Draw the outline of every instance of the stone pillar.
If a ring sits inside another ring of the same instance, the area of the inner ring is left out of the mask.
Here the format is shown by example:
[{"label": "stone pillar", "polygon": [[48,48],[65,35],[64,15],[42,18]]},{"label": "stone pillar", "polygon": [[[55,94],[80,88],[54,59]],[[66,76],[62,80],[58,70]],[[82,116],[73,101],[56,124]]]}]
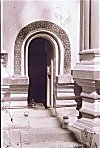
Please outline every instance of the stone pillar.
[{"label": "stone pillar", "polygon": [[77,83],[79,85],[82,87],[82,94],[81,92],[82,100],[82,108],[80,109],[81,115],[82,113],[82,118],[78,120],[77,121],[73,126],[75,128],[79,130],[80,131],[78,137],[81,141],[83,143],[91,147],[89,148],[95,147],[99,148],[100,146],[100,49],[93,49],[89,50],[85,50],[81,52],[80,53],[81,61],[78,63],[76,65],[74,69],[73,74],[74,79]]},{"label": "stone pillar", "polygon": [[[81,95],[82,99],[82,108],[80,109],[81,115],[82,113],[82,118],[78,119],[76,123],[73,124],[73,132],[75,132],[76,138],[84,144],[88,146],[90,147],[88,148],[94,148],[92,147],[99,148],[100,146],[100,54],[99,43],[100,39],[99,34],[99,9],[100,5],[99,4],[99,0],[93,1],[95,0],[88,0],[84,1],[82,0],[83,11],[83,15],[82,16],[84,19],[83,26],[83,30],[82,30],[84,37],[82,41],[84,42],[80,42],[82,49],[79,49],[83,51],[81,52],[80,53],[80,62],[76,64],[76,65],[73,71],[73,77],[75,81],[78,85],[82,87],[82,91]],[[83,46],[82,46],[84,43],[84,49]]]},{"label": "stone pillar", "polygon": [[80,3],[80,51],[88,49],[94,49],[99,47],[100,46],[99,43],[99,39],[100,41],[99,36],[100,32],[99,27],[100,26],[99,11],[100,4],[99,0],[81,0]]},{"label": "stone pillar", "polygon": [[89,48],[90,44],[89,46],[90,40],[89,42],[90,38],[90,34],[89,36],[90,30],[90,26],[89,28],[90,22],[90,0],[86,0],[85,2],[84,0],[84,49],[89,49],[90,47]]},{"label": "stone pillar", "polygon": [[91,49],[98,48],[99,47],[100,49],[100,1],[98,0],[94,1],[96,0],[91,0],[91,23],[90,38],[90,47]]},{"label": "stone pillar", "polygon": [[91,22],[91,18],[90,16],[91,12],[90,14],[91,8],[90,10],[91,6],[90,0],[84,0],[86,1],[82,0],[80,2],[80,51],[85,49],[89,49],[90,47],[90,27],[89,27]]},{"label": "stone pillar", "polygon": [[81,0],[80,3],[80,50],[83,50],[84,48],[84,5],[82,4],[84,4],[83,1],[84,0]]}]

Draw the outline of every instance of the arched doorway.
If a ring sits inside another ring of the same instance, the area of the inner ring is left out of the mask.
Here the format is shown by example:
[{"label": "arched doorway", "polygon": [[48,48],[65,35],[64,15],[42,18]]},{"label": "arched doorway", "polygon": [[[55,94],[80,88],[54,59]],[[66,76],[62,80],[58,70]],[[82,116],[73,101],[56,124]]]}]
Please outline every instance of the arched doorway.
[{"label": "arched doorway", "polygon": [[[47,82],[48,76],[50,80],[51,78],[51,59],[53,59],[53,48],[51,42],[46,39],[41,37],[37,37],[39,38],[32,39],[29,45],[28,50],[28,71],[29,81],[28,98],[28,103],[32,103],[31,102],[33,98],[36,103],[43,103],[44,106],[47,107]],[[50,86],[50,83],[49,84]]]},{"label": "arched doorway", "polygon": [[[54,101],[53,96],[55,92],[56,81],[57,79],[55,78],[59,78],[61,84],[62,83],[68,82],[68,78],[71,72],[71,53],[70,44],[68,36],[64,30],[59,26],[56,24],[52,22],[46,21],[37,21],[29,24],[22,28],[18,34],[15,41],[14,52],[14,78],[16,79],[16,83],[20,84],[21,83],[25,85],[26,86],[24,90],[25,90],[26,94],[25,98],[27,99],[27,92],[29,91],[26,91],[28,87],[29,83],[28,70],[28,51],[29,45],[32,40],[40,37],[45,39],[49,41],[52,45],[52,50],[51,52],[53,56],[52,56],[50,64],[52,66],[47,66],[47,102],[48,106],[53,107],[54,107]],[[51,79],[49,79],[50,77],[51,74]],[[21,90],[21,94],[22,96],[22,92]]]}]

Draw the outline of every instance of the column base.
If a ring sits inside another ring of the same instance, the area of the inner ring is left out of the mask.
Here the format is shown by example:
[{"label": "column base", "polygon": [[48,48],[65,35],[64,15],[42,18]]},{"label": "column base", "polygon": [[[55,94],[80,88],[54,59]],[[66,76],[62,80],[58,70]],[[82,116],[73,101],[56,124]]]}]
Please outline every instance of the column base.
[{"label": "column base", "polygon": [[75,138],[78,139],[76,140],[82,143],[90,148],[99,148],[100,146],[100,118],[94,119],[95,120],[91,119],[82,118],[78,120],[71,126],[73,127],[70,127],[70,130],[75,134]]}]

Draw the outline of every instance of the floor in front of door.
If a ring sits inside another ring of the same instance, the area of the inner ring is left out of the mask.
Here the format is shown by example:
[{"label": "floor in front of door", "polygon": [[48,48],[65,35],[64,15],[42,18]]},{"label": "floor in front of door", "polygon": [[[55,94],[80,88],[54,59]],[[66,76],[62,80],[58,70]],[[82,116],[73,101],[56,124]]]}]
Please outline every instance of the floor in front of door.
[{"label": "floor in front of door", "polygon": [[72,148],[79,145],[77,144],[79,143],[75,142],[75,141],[71,133],[71,132],[66,129],[62,129],[61,125],[55,117],[55,116],[52,115],[51,110],[52,109],[45,109],[45,108],[41,103],[37,103],[33,108],[28,108],[27,105],[27,101],[13,101],[9,104],[5,104],[5,107],[4,105],[1,112],[2,120],[2,144],[4,148],[8,147],[12,148],[16,147],[17,148]]}]

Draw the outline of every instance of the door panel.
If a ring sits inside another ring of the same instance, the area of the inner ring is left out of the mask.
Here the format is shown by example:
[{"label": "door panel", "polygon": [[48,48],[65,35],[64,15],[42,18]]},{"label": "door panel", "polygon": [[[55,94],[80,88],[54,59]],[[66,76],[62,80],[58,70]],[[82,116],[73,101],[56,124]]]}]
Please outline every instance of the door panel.
[{"label": "door panel", "polygon": [[47,91],[46,93],[47,81],[47,54],[45,50],[45,40],[44,40],[40,38],[32,40],[29,46],[29,50],[28,67],[29,83],[29,87],[28,98],[29,100],[34,99],[35,102],[42,103],[45,105],[46,103],[46,95]]}]

